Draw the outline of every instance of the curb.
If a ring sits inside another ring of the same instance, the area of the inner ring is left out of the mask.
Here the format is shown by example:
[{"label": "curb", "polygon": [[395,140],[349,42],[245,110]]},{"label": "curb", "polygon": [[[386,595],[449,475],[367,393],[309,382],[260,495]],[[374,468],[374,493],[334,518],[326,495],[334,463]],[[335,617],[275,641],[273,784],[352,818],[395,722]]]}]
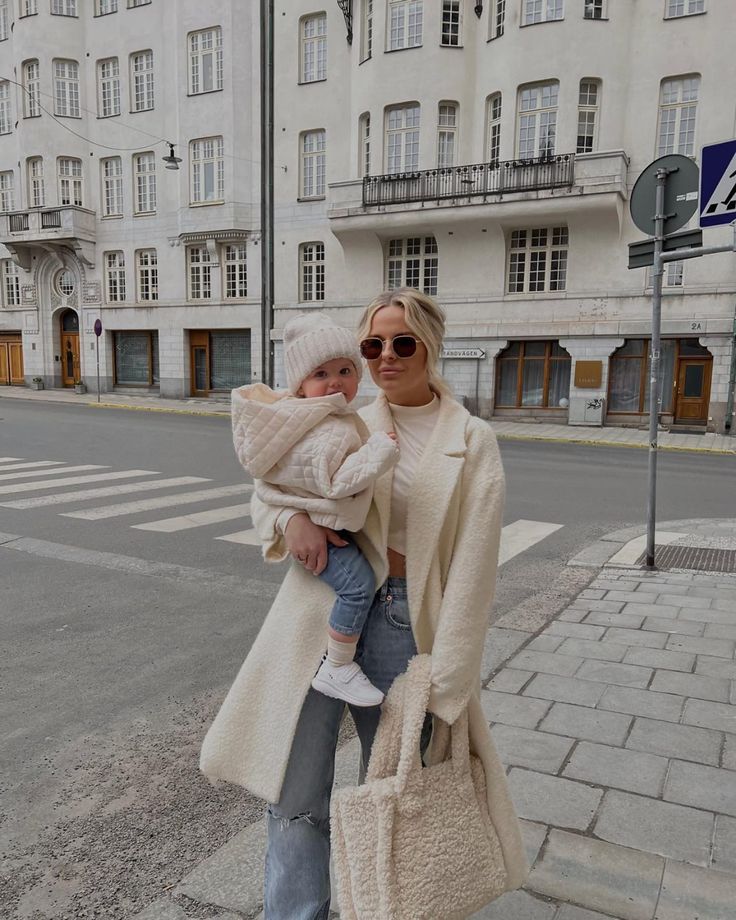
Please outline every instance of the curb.
[{"label": "curb", "polygon": [[[586,439],[558,438],[529,435],[518,435],[496,433],[497,440],[520,441],[528,441],[563,444],[577,444],[596,447],[610,447],[626,449],[649,450],[649,444],[642,444]],[[658,451],[681,452],[704,454],[712,454],[726,456],[736,456],[736,448],[732,449],[685,447],[658,444]]]},{"label": "curb", "polygon": [[143,406],[130,404],[104,403],[84,403],[83,405],[88,408],[99,409],[116,409],[130,411],[135,411],[159,413],[180,414],[192,416],[219,417],[230,417],[230,411],[220,411],[200,410],[169,407],[163,407]]}]

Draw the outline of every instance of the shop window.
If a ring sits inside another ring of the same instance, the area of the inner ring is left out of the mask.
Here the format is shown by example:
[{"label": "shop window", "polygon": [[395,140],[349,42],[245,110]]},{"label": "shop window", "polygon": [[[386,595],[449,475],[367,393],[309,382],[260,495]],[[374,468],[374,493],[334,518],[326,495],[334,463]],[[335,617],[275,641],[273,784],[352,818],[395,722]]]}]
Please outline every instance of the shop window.
[{"label": "shop window", "polygon": [[571,360],[569,354],[555,341],[512,342],[500,355],[497,362],[496,396],[495,403],[497,408],[566,408],[569,397]]},{"label": "shop window", "polygon": [[[608,413],[641,414],[649,411],[650,341],[643,339],[629,339],[610,358]],[[660,372],[660,382],[661,412],[672,412],[673,387],[675,364],[679,349],[687,349],[689,340],[662,340],[661,345]],[[699,354],[707,352],[696,342]]]},{"label": "shop window", "polygon": [[136,331],[134,332],[114,332],[114,343],[115,384],[122,386],[150,386],[159,384],[159,353],[157,332]]},{"label": "shop window", "polygon": [[249,329],[237,332],[211,332],[210,337],[210,362],[211,390],[230,390],[250,381],[251,373],[250,334]]}]

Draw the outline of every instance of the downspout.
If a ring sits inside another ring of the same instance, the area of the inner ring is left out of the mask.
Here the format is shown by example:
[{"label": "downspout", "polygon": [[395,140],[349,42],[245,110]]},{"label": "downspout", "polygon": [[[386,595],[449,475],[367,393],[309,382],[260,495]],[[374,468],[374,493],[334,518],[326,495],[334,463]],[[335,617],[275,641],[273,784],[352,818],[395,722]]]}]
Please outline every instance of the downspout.
[{"label": "downspout", "polygon": [[732,346],[727,401],[724,429],[727,434],[731,434],[732,420],[734,412],[734,391],[736,387],[736,308],[735,306],[732,334]]}]

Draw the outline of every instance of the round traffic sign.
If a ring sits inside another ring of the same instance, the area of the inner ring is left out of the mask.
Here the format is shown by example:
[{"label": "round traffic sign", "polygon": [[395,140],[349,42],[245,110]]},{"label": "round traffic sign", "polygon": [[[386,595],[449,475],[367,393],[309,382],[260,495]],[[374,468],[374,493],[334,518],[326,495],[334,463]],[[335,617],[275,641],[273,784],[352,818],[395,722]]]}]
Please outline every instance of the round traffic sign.
[{"label": "round traffic sign", "polygon": [[664,213],[666,216],[664,226],[665,235],[672,233],[683,227],[695,212],[698,206],[699,168],[691,158],[678,154],[670,154],[657,159],[647,166],[638,178],[631,193],[630,206],[631,217],[637,227],[649,236],[653,236],[655,231],[657,172],[663,168],[668,170],[665,188]]},{"label": "round traffic sign", "polygon": [[102,323],[99,318],[95,320],[94,327],[94,333],[97,337],[101,336],[102,332]]}]

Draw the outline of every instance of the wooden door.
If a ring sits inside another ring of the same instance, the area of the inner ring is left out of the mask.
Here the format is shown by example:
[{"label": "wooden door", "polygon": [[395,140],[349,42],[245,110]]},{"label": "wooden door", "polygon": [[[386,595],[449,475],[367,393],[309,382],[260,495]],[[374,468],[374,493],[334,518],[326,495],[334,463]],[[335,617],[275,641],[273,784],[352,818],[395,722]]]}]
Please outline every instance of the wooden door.
[{"label": "wooden door", "polygon": [[77,380],[81,379],[80,372],[79,335],[77,332],[61,332],[61,348],[62,384],[66,387],[74,385]]},{"label": "wooden door", "polygon": [[22,385],[25,381],[24,375],[23,356],[22,341],[8,343],[9,352],[10,382],[14,385]]},{"label": "wooden door", "polygon": [[22,340],[20,334],[0,335],[0,385],[24,385],[24,375]]},{"label": "wooden door", "polygon": [[9,343],[0,342],[0,385],[6,386],[11,384],[10,373],[10,347]]},{"label": "wooden door", "polygon": [[697,424],[706,424],[708,415],[712,361],[707,359],[697,359],[683,358],[679,360],[676,390],[675,422],[687,422]]},{"label": "wooden door", "polygon": [[205,397],[209,395],[210,385],[209,332],[191,332],[190,333],[191,373],[191,395],[197,397]]}]

